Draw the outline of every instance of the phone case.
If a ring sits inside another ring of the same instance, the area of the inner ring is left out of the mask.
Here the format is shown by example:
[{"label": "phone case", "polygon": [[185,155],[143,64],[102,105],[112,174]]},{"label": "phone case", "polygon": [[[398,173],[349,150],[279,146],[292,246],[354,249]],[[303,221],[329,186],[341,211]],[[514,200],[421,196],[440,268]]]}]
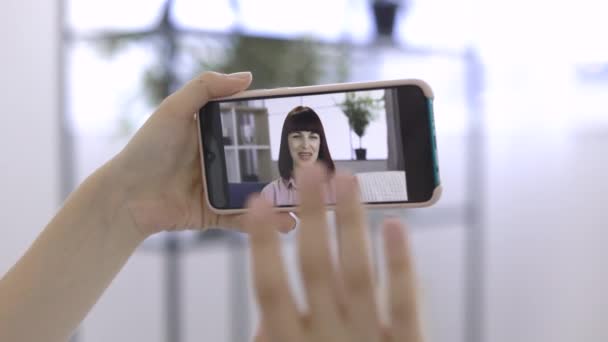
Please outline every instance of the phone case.
[{"label": "phone case", "polygon": [[[393,80],[342,83],[296,87],[286,87],[270,89],[259,89],[246,91],[227,97],[213,99],[213,101],[219,101],[277,96],[302,95],[329,92],[336,92],[354,90],[360,90],[390,87],[408,85],[415,85],[421,88],[426,97],[431,101],[435,98],[431,88],[425,81],[418,79],[397,79]],[[437,185],[433,192],[432,198],[425,202],[412,203],[372,204],[364,204],[364,207],[372,209],[383,208],[418,208],[430,206],[434,204],[440,199],[442,192],[442,187],[437,173]],[[203,183],[206,187],[207,182],[205,172],[203,150],[201,133],[198,115],[198,112],[195,116],[197,124],[197,129],[201,167],[201,175]],[[245,213],[248,209],[220,209],[212,206],[207,191],[205,191],[205,201],[207,206],[214,212],[220,215],[239,214]],[[276,210],[282,212],[299,212],[299,207],[277,207]],[[434,132],[434,123],[433,112],[431,109],[431,126]],[[325,208],[329,210],[334,210],[336,205],[329,205]],[[436,166],[437,164],[436,149],[433,150]]]},{"label": "phone case", "polygon": [[422,89],[427,98],[433,99],[434,97],[431,87],[425,81],[418,79],[399,79],[395,80],[374,81],[366,82],[360,82],[340,83],[310,86],[292,87],[285,87],[269,89],[261,89],[249,90],[227,97],[213,99],[213,101],[221,101],[247,98],[260,97],[296,95],[314,94],[314,93],[338,91],[360,90],[398,86],[407,85],[416,85]]}]

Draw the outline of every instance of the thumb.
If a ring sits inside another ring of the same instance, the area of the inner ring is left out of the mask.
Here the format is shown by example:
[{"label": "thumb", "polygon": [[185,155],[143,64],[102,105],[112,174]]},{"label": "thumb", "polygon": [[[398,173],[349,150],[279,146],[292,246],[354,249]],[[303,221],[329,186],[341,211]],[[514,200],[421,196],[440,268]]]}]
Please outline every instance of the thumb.
[{"label": "thumb", "polygon": [[215,98],[229,96],[248,88],[252,80],[252,74],[249,72],[241,72],[227,75],[214,72],[204,72],[190,81],[177,91],[165,99],[159,108],[161,112],[167,112],[176,115],[185,115],[189,117],[196,112],[209,101]]},{"label": "thumb", "polygon": [[254,342],[268,342],[268,339],[267,334],[266,334],[262,324],[260,324],[254,337]]}]

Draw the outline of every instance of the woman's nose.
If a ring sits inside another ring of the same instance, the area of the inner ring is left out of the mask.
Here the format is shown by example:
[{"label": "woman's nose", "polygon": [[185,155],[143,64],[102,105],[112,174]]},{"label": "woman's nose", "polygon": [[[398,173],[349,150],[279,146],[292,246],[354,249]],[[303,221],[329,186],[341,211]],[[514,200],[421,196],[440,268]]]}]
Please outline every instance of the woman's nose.
[{"label": "woman's nose", "polygon": [[310,140],[308,137],[306,137],[303,139],[303,143],[304,147],[309,147],[311,145]]}]

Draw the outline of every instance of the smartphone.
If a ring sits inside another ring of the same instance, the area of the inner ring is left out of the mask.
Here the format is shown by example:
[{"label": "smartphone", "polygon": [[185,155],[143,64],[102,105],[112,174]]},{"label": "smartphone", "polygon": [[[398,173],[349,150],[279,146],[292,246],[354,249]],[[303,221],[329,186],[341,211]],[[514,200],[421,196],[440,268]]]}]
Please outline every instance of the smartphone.
[{"label": "smartphone", "polygon": [[432,205],[439,199],[441,192],[433,112],[433,93],[428,84],[416,79],[395,80],[322,85],[245,91],[236,95],[211,101],[199,110],[197,117],[202,178],[207,190],[207,202],[212,210],[220,214],[244,213],[246,200],[251,194],[260,193],[282,211],[296,211],[298,203],[297,182],[293,170],[308,163],[322,163],[329,169],[325,197],[327,208],[332,210],[336,200],[332,177],[335,170],[347,169],[357,177],[362,201],[369,208],[406,207],[424,207]]}]

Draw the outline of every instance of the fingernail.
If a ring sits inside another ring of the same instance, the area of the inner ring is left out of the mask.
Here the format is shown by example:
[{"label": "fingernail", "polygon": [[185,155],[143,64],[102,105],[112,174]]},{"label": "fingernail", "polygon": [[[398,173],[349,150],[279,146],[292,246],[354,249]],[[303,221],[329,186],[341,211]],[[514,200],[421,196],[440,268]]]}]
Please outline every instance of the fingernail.
[{"label": "fingernail", "polygon": [[323,180],[323,170],[319,164],[315,164],[313,165],[307,165],[300,167],[296,170],[296,177],[301,183],[305,187],[309,186],[313,186],[319,183]]},{"label": "fingernail", "polygon": [[357,179],[356,175],[353,175],[349,177],[349,179],[350,185],[356,188],[358,188],[359,184],[358,177]]},{"label": "fingernail", "polygon": [[387,220],[385,223],[385,235],[386,243],[390,245],[393,248],[399,248],[402,243],[403,245],[404,238],[404,234],[403,229],[399,222],[400,221],[394,220]]},{"label": "fingernail", "polygon": [[338,198],[343,199],[347,199],[353,195],[353,191],[355,190],[355,186],[357,186],[356,182],[356,177],[350,174],[342,172],[336,176],[336,190]]},{"label": "fingernail", "polygon": [[233,79],[237,79],[241,80],[250,78],[252,76],[251,72],[236,72],[238,73],[234,73],[227,75],[227,77]]}]

